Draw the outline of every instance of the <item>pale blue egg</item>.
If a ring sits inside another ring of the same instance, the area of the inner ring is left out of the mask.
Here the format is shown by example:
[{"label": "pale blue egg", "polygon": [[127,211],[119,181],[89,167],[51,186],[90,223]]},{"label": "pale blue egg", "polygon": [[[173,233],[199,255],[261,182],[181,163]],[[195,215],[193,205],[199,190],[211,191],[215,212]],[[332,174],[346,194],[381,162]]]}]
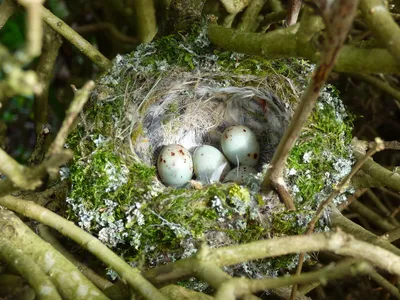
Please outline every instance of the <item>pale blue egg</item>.
[{"label": "pale blue egg", "polygon": [[157,160],[157,167],[158,173],[160,178],[163,183],[169,186],[175,187],[179,187],[183,186],[191,180],[193,173],[193,164],[192,157],[190,153],[187,149],[180,145],[176,144],[170,144],[172,145],[165,146],[160,153]]},{"label": "pale blue egg", "polygon": [[253,167],[247,166],[241,166],[231,170],[224,178],[224,182],[236,182],[242,184],[247,182],[250,178],[252,174],[257,174],[257,172]]},{"label": "pale blue egg", "polygon": [[227,158],[231,163],[235,165],[256,166],[258,162],[260,154],[260,147],[258,142],[256,136],[252,130],[246,126],[239,125],[241,126],[233,126],[226,128],[222,135],[221,140],[221,147],[223,152]]},{"label": "pale blue egg", "polygon": [[193,160],[194,172],[198,180],[202,182],[209,183],[220,181],[220,179],[224,177],[230,170],[230,166],[228,161],[222,153],[216,148],[212,146],[206,145],[201,146],[197,147],[193,155]]}]

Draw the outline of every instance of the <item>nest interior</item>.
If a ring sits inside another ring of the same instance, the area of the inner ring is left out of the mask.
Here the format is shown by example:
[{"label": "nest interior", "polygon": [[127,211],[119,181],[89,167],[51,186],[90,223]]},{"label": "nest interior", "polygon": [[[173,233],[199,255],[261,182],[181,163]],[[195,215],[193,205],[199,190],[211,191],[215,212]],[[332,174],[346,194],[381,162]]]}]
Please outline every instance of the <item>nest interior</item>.
[{"label": "nest interior", "polygon": [[[83,228],[91,232],[134,265],[141,264],[148,267],[186,257],[196,252],[198,239],[205,239],[212,248],[286,234],[297,234],[303,232],[316,207],[332,191],[332,186],[340,180],[352,166],[352,156],[350,147],[351,133],[351,121],[334,88],[330,86],[324,88],[320,101],[289,158],[286,174],[288,184],[295,199],[298,211],[287,212],[274,193],[260,194],[260,187],[265,169],[287,125],[312,66],[301,60],[268,60],[212,49],[202,26],[185,35],[169,36],[139,47],[133,54],[116,57],[113,69],[101,77],[79,124],[69,138],[68,145],[75,153],[73,161],[63,171],[63,178],[71,181],[66,214]],[[166,187],[158,180],[154,161],[160,148],[165,144],[178,143],[190,150],[199,145],[206,144],[219,147],[220,134],[227,126],[240,124],[252,128],[256,134],[262,150],[262,159],[257,171],[245,184],[231,183],[217,183],[201,186],[195,182],[182,189]],[[245,264],[231,269],[232,273],[255,277],[272,276],[281,268],[289,269],[295,265],[290,257]],[[326,219],[319,223],[319,230],[328,229]]]}]

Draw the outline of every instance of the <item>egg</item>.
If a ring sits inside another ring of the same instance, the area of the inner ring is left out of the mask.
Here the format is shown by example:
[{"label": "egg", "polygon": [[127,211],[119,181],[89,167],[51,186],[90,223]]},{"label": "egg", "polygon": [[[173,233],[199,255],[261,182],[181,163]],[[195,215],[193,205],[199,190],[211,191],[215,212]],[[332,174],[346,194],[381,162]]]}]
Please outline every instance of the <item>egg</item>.
[{"label": "egg", "polygon": [[257,172],[253,167],[247,166],[240,166],[238,167],[233,169],[225,176],[224,181],[225,182],[229,182],[246,183],[250,177],[251,174],[257,174]]},{"label": "egg", "polygon": [[206,183],[210,183],[218,181],[226,175],[230,170],[230,166],[228,161],[222,153],[216,148],[212,146],[206,145],[201,146],[197,147],[193,154],[193,160],[194,172],[198,180]]},{"label": "egg", "polygon": [[184,185],[191,180],[193,173],[193,164],[192,157],[190,153],[187,149],[180,145],[176,144],[172,144],[164,147],[161,151],[158,157],[157,162],[157,167],[158,173],[160,178],[163,183],[169,186],[176,187],[180,187]]},{"label": "egg", "polygon": [[259,159],[260,153],[260,147],[257,141],[256,136],[253,131],[249,128],[245,126],[239,125],[241,126],[233,126],[226,128],[222,135],[221,140],[221,147],[223,152],[227,158],[231,163],[235,165],[256,166]]}]

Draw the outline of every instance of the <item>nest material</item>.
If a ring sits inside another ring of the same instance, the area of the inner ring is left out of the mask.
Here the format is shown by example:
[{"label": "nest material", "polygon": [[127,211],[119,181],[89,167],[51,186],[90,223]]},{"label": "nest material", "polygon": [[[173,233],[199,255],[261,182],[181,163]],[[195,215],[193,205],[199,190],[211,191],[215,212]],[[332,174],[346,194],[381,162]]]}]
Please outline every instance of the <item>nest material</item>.
[{"label": "nest material", "polygon": [[[145,267],[192,255],[196,250],[196,239],[204,236],[211,247],[218,247],[286,234],[300,234],[314,213],[313,209],[331,190],[321,190],[321,186],[330,188],[342,178],[345,169],[349,164],[349,133],[351,129],[345,122],[345,110],[331,87],[322,93],[322,99],[288,160],[288,182],[300,208],[295,212],[287,212],[274,193],[260,195],[261,173],[242,186],[235,184],[212,184],[198,188],[176,189],[164,187],[155,177],[155,159],[162,145],[178,143],[191,150],[202,143],[219,147],[220,134],[229,125],[246,125],[255,132],[262,150],[259,170],[270,160],[292,113],[292,107],[298,99],[298,91],[303,88],[311,67],[303,61],[264,61],[236,54],[216,56],[210,54],[207,42],[201,49],[195,37],[193,45],[187,45],[188,39],[182,42],[168,37],[158,43],[143,44],[132,56],[118,57],[112,70],[100,79],[82,121],[67,141],[76,154],[70,168],[71,190],[67,201],[70,205],[70,218],[135,264],[145,252]],[[234,274],[255,277],[273,273],[279,268],[292,268],[294,259],[288,259],[281,263],[274,264],[259,262],[251,267],[244,265],[241,271],[235,270]],[[187,62],[188,54],[197,68],[190,72],[176,62]],[[168,56],[171,61],[164,61],[163,48],[178,54]],[[248,75],[258,71],[259,76]],[[217,64],[229,67],[224,69]],[[173,42],[171,47],[165,44]]]},{"label": "nest material", "polygon": [[289,106],[281,101],[270,91],[264,80],[259,81],[257,88],[250,86],[241,87],[225,86],[223,82],[219,82],[208,74],[182,72],[180,73],[170,74],[156,81],[149,91],[144,91],[146,95],[143,100],[138,95],[132,99],[127,113],[136,112],[130,124],[134,152],[145,164],[154,164],[158,153],[163,146],[170,144],[180,144],[193,153],[195,147],[206,144],[219,148],[221,135],[227,126],[244,125],[252,129],[255,133],[262,149],[259,168],[270,160],[279,141],[287,125],[290,113]]}]

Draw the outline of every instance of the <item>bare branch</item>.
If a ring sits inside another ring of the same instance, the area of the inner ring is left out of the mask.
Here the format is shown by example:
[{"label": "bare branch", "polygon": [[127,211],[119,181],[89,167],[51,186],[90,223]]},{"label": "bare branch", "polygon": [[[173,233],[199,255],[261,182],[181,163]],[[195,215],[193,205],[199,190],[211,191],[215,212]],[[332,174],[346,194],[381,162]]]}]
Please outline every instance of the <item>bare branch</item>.
[{"label": "bare branch", "polygon": [[287,26],[289,26],[294,25],[297,21],[301,8],[302,4],[302,0],[290,0],[289,5],[288,13],[286,18],[286,22]]},{"label": "bare branch", "polygon": [[40,222],[60,232],[65,236],[70,238],[79,244],[97,257],[102,261],[112,268],[120,275],[121,279],[125,281],[146,299],[150,300],[155,299],[166,300],[166,298],[153,286],[146,280],[142,276],[138,270],[130,266],[121,258],[109,249],[97,239],[77,226],[49,210],[31,202],[26,201],[10,196],[0,197],[0,205],[8,208]]},{"label": "bare branch", "polygon": [[385,6],[384,2],[380,0],[360,0],[360,9],[366,21],[369,28],[381,43],[386,46],[386,47],[397,61],[400,64],[400,29],[398,25],[394,20],[389,12]]},{"label": "bare branch", "polygon": [[113,286],[113,284],[93,271],[93,270],[89,268],[84,264],[79,261],[68,251],[61,244],[52,233],[49,228],[42,224],[39,224],[38,227],[39,234],[41,238],[50,244],[66,258],[78,268],[82,273],[84,275],[94,284],[101,290],[103,291]]},{"label": "bare branch", "polygon": [[[8,169],[7,171],[11,176],[7,177],[6,179],[0,180],[0,197],[4,196],[17,191],[27,189],[27,190],[37,188],[41,183],[41,179],[45,176],[49,174],[53,174],[58,171],[58,167],[64,164],[72,158],[72,151],[66,149],[53,155],[44,161],[40,165],[30,168],[19,166],[18,168],[14,163],[12,158],[1,149],[0,150],[0,166],[15,166],[16,168],[14,170]],[[13,178],[17,178],[18,184],[14,183]]]},{"label": "bare branch", "polygon": [[43,19],[51,28],[57,32],[66,39],[98,66],[100,69],[104,70],[109,69],[112,65],[110,61],[87,41],[64,22],[53,14],[46,8],[42,7],[42,15]]},{"label": "bare branch", "polygon": [[[44,241],[37,235],[14,213],[0,206],[0,226],[2,239],[6,239],[14,248],[19,248],[20,254],[24,254],[42,269],[51,280],[56,287],[63,299],[93,299],[106,300],[108,298],[82,274],[79,271],[72,263],[57,251],[48,243]],[[83,295],[79,296],[80,287],[84,287],[84,291]]]},{"label": "bare branch", "polygon": [[[344,192],[345,188],[349,185],[351,179],[358,171],[363,165],[366,161],[369,158],[377,152],[383,150],[383,143],[381,139],[377,138],[375,147],[371,148],[352,168],[349,174],[344,177],[338,185],[329,196],[329,197],[320,204],[315,215],[308,225],[308,228],[305,234],[310,234],[314,232],[315,226],[322,214],[325,210],[332,202],[335,197]],[[304,260],[305,253],[301,253],[299,257],[298,265],[296,270],[296,274],[299,275],[301,272]],[[297,285],[293,285],[292,291],[291,300],[295,299]]]},{"label": "bare branch", "polygon": [[27,55],[27,61],[30,61],[31,59],[40,55],[42,47],[43,33],[42,24],[41,7],[45,0],[18,0],[18,2],[26,8],[27,12],[27,43],[25,48],[25,52]]},{"label": "bare branch", "polygon": [[[259,292],[264,290],[286,286],[294,284],[303,284],[313,282],[325,282],[330,280],[365,274],[368,274],[374,270],[370,265],[364,262],[353,262],[340,263],[336,265],[332,264],[320,270],[299,275],[288,276],[276,278],[269,278],[256,280],[252,280],[244,278],[235,278],[223,284],[216,294],[215,298],[216,300],[231,299],[236,299],[248,293],[252,293]],[[227,298],[232,295],[234,297]]]},{"label": "bare branch", "polygon": [[156,14],[153,0],[137,0],[133,2],[136,14],[136,22],[138,29],[138,35],[140,42],[145,43],[151,42],[157,32]]},{"label": "bare branch", "polygon": [[89,97],[91,92],[95,86],[93,81],[89,81],[79,90],[75,90],[75,96],[68,109],[66,113],[66,116],[58,133],[55,139],[50,147],[48,152],[45,156],[50,156],[62,150],[63,148],[69,132],[74,121],[78,115],[81,111],[84,105],[87,101]]},{"label": "bare branch", "polygon": [[16,270],[22,277],[26,279],[30,286],[34,289],[36,293],[37,298],[43,300],[55,300],[62,299],[58,293],[56,288],[50,279],[34,261],[32,261],[30,257],[24,254],[21,250],[16,248],[6,239],[2,237],[0,240],[0,255],[1,259]]},{"label": "bare branch", "polygon": [[58,33],[49,27],[48,25],[44,24],[44,39],[42,53],[39,60],[38,64],[36,68],[36,73],[38,77],[41,88],[40,93],[36,96],[34,104],[34,114],[36,126],[36,133],[39,134],[42,130],[43,125],[47,123],[48,105],[48,96],[49,86],[52,79],[55,64],[59,49],[62,44],[62,40]]},{"label": "bare branch", "polygon": [[[279,191],[286,190],[285,184],[283,178],[283,171],[289,154],[294,145],[318,98],[321,89],[328,77],[333,67],[341,47],[345,40],[355,14],[357,6],[357,1],[341,0],[336,2],[332,8],[330,23],[326,25],[329,28],[326,46],[320,62],[315,71],[310,82],[302,96],[299,104],[287,130],[281,140],[269,165],[270,167],[263,181],[262,188],[265,190],[269,189],[271,185]],[[287,209],[296,209],[290,196],[287,192],[284,193],[280,192],[281,197],[284,202]]]},{"label": "bare branch", "polygon": [[17,8],[17,6],[14,0],[3,0],[0,5],[0,29],[4,26],[8,19],[13,15]]}]

